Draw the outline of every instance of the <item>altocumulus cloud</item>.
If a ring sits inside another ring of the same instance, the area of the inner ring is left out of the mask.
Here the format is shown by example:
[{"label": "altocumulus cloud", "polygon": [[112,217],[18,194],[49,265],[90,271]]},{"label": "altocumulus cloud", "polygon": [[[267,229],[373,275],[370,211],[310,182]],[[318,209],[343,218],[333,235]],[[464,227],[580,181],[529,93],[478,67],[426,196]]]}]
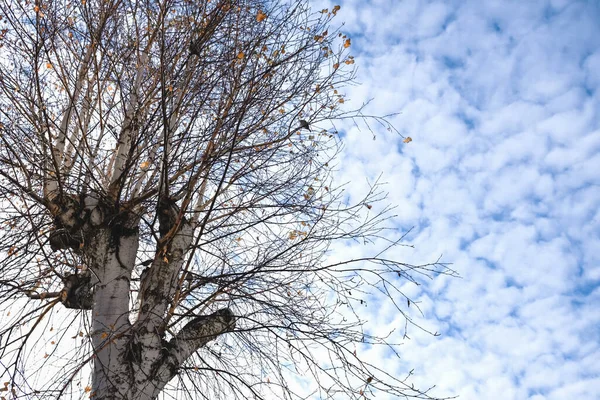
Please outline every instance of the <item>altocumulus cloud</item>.
[{"label": "altocumulus cloud", "polygon": [[[352,182],[349,193],[364,194],[368,182],[355,180],[366,173],[372,183],[382,172],[393,204],[398,204],[396,223],[401,232],[415,226],[409,239],[416,249],[399,249],[393,256],[415,263],[433,261],[441,254],[461,275],[461,280],[441,276],[418,288],[405,284],[406,293],[418,300],[424,315],[410,314],[424,328],[442,333],[438,339],[412,328],[409,340],[403,340],[400,325],[390,341],[403,341],[399,359],[391,356],[384,363],[389,372],[401,375],[415,367],[415,382],[422,386],[435,383],[434,395],[460,395],[460,399],[594,399],[600,396],[600,101],[600,3],[593,1],[506,1],[343,0],[340,16],[346,23],[342,30],[350,34],[361,86],[346,90],[354,107],[374,97],[367,110],[375,114],[402,112],[391,120],[403,135],[414,138],[411,144],[403,144],[400,137],[384,130],[371,134],[347,124],[346,146],[338,179]],[[365,307],[365,317],[386,332],[402,319],[390,317],[383,307]],[[387,358],[380,350],[363,350],[376,363]]]}]

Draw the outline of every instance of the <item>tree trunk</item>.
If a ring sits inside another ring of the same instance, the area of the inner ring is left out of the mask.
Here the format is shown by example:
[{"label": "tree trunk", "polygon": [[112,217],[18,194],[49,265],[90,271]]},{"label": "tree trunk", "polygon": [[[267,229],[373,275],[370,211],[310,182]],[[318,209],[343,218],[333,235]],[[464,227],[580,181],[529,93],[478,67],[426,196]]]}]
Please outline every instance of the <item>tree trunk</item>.
[{"label": "tree trunk", "polygon": [[160,241],[150,271],[141,283],[138,317],[134,324],[130,323],[130,280],[134,269],[139,242],[139,218],[132,212],[121,212],[109,216],[101,226],[95,227],[89,223],[83,222],[84,240],[82,248],[92,274],[94,290],[92,343],[94,348],[93,365],[94,369],[92,391],[95,399],[154,399],[169,381],[174,377],[181,366],[193,353],[220,334],[232,330],[235,325],[235,318],[229,309],[221,309],[212,314],[194,317],[171,339],[167,340],[165,319],[178,285],[180,272],[185,260],[185,255],[192,243],[193,227],[184,219],[170,239]]}]

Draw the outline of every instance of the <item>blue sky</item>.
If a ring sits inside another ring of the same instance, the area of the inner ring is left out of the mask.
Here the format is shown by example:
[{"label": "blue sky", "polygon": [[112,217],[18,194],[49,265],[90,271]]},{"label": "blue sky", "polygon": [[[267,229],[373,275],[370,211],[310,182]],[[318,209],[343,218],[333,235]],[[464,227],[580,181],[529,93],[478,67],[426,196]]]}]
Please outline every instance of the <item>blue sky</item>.
[{"label": "blue sky", "polygon": [[[405,284],[404,291],[418,301],[425,315],[411,314],[415,320],[442,335],[436,338],[413,329],[410,341],[403,341],[400,360],[385,362],[387,369],[402,376],[414,367],[416,384],[437,384],[434,395],[460,395],[460,399],[596,399],[600,394],[600,173],[600,1],[507,1],[343,0],[338,15],[346,23],[342,30],[350,35],[361,85],[346,89],[352,107],[374,97],[368,111],[378,115],[400,112],[391,122],[414,142],[405,145],[398,135],[379,129],[375,141],[370,133],[348,125],[338,182],[352,181],[349,193],[360,197],[382,172],[391,203],[397,205],[395,224],[401,231],[415,226],[408,240],[416,249],[399,248],[393,256],[414,263],[432,262],[440,255],[458,271],[462,278],[437,277],[421,288]],[[366,318],[382,332],[404,323],[401,316],[391,318],[384,308],[365,308]],[[379,350],[363,349],[375,361],[386,357]],[[358,247],[345,255],[369,251]]]}]

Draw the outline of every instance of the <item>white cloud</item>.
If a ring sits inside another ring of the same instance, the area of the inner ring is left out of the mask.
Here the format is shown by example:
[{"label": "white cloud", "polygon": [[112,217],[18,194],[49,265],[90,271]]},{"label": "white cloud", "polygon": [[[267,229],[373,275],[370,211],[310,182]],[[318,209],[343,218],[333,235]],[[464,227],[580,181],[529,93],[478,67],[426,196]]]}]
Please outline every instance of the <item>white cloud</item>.
[{"label": "white cloud", "polygon": [[[347,23],[343,29],[351,34],[362,87],[347,89],[354,105],[375,97],[368,109],[372,114],[402,113],[391,119],[403,135],[414,138],[411,144],[402,144],[402,138],[380,129],[374,141],[369,133],[349,127],[339,181],[353,181],[349,191],[357,196],[366,190],[366,181],[351,178],[366,175],[372,180],[383,173],[401,232],[415,225],[411,240],[417,248],[394,250],[394,256],[410,262],[431,262],[442,253],[463,278],[440,277],[421,287],[403,283],[402,289],[421,302],[424,317],[410,309],[415,321],[443,335],[437,339],[413,328],[401,349],[401,361],[385,360],[389,369],[400,375],[415,367],[415,382],[424,385],[437,384],[434,395],[460,395],[462,399],[594,399],[600,392],[600,313],[595,306],[600,299],[600,46],[600,6],[597,2],[571,1],[375,1],[343,0],[340,15]],[[370,308],[365,309],[382,330],[390,329],[389,308],[381,306],[386,319]],[[372,353],[372,360],[381,359],[381,353]],[[395,339],[403,341],[400,326]]]}]

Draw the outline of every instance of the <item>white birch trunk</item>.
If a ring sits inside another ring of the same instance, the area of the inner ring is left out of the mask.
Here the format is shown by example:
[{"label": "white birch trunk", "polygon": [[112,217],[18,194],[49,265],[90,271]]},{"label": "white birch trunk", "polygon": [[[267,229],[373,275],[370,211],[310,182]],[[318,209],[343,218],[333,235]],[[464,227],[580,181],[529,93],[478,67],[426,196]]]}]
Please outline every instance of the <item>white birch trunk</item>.
[{"label": "white birch trunk", "polygon": [[147,276],[142,281],[139,317],[133,325],[129,321],[130,313],[129,304],[130,282],[135,263],[139,243],[138,218],[135,214],[123,212],[117,215],[109,215],[96,206],[90,214],[89,223],[84,226],[86,231],[83,252],[89,260],[89,267],[94,276],[94,292],[92,344],[94,349],[92,394],[94,399],[155,399],[168,382],[175,376],[183,363],[196,351],[221,334],[232,330],[235,325],[235,318],[229,309],[222,309],[210,315],[193,317],[169,342],[165,337],[166,316],[177,288],[180,273],[185,263],[185,255],[192,244],[194,227],[184,219],[168,242],[160,242],[156,257]]}]

